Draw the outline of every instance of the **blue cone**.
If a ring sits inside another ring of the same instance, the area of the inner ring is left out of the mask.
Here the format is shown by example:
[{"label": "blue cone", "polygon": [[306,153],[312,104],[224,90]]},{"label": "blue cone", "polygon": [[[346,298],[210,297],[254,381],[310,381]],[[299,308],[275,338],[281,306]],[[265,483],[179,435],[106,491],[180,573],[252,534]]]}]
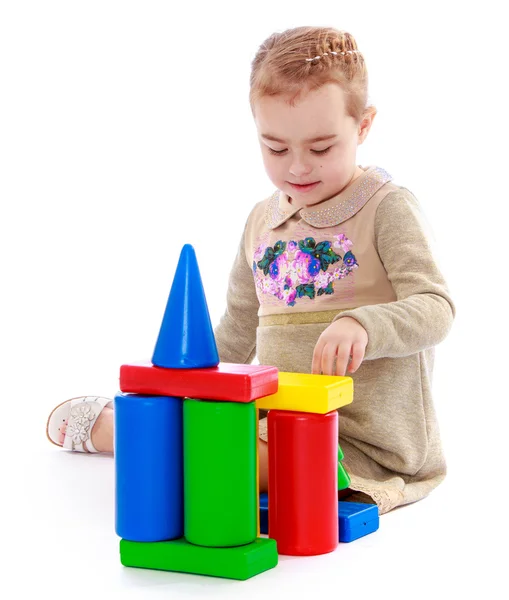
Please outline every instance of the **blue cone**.
[{"label": "blue cone", "polygon": [[182,249],[170,293],[152,360],[153,364],[158,367],[183,369],[215,367],[220,362],[203,286],[194,248],[189,244],[185,244]]}]

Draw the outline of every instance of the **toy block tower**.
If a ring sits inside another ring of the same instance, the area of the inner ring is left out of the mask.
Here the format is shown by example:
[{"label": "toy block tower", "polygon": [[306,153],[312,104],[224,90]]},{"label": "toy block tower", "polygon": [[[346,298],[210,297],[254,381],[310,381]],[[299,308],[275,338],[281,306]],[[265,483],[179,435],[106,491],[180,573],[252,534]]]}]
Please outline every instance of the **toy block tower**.
[{"label": "toy block tower", "polygon": [[304,555],[315,555],[333,551],[338,546],[338,489],[348,488],[349,478],[341,462],[343,455],[338,445],[338,409],[353,401],[353,380],[349,377],[342,377],[280,372],[278,392],[257,400],[258,408],[268,409],[268,449],[269,471],[268,506],[268,536],[276,540],[279,554]]},{"label": "toy block tower", "polygon": [[[269,493],[260,495],[260,531],[277,541],[279,554],[310,555],[331,552],[341,542],[349,542],[374,532],[379,528],[379,514],[377,505],[363,503],[338,501],[337,491],[345,490],[350,484],[350,478],[343,464],[344,454],[337,442],[337,410],[353,401],[353,380],[349,377],[328,376],[280,372],[278,393],[258,399],[257,408],[269,410],[268,417]],[[332,455],[337,455],[337,460],[333,462]]]},{"label": "toy block tower", "polygon": [[278,370],[274,367],[220,363],[203,287],[194,250],[187,244],[182,250],[151,362],[122,365],[120,372],[120,392],[115,398],[116,531],[120,538],[121,563],[126,566],[160,569],[239,579],[246,579],[277,565],[278,557],[275,540],[259,537],[257,449],[257,409],[255,401],[264,396],[274,394],[278,388]]}]

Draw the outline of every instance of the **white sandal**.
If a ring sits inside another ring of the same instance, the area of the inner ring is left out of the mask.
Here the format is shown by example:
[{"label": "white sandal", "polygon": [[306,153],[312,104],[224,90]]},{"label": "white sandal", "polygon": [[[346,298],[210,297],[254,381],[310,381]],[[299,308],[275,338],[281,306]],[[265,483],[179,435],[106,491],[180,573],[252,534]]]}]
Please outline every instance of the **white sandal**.
[{"label": "white sandal", "polygon": [[[58,446],[70,450],[81,452],[97,453],[98,452],[93,445],[91,439],[91,432],[99,415],[105,406],[113,406],[113,401],[109,398],[93,396],[81,396],[66,401],[59,405],[53,410],[48,419],[46,431],[49,441]],[[59,443],[60,432],[60,428],[67,420],[67,427],[63,444]]]}]

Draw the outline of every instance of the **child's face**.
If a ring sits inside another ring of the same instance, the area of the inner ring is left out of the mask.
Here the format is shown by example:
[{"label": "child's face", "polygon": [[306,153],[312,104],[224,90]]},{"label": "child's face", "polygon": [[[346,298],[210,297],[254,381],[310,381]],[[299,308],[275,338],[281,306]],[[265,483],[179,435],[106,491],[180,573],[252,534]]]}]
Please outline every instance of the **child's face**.
[{"label": "child's face", "polygon": [[[362,143],[359,127],[353,118],[346,115],[344,93],[338,84],[329,83],[303,96],[293,108],[288,104],[284,97],[263,97],[255,105],[254,113],[265,169],[273,184],[292,198],[292,204],[297,207],[310,206],[330,198],[342,191],[360,171],[356,165],[356,153],[358,144]],[[309,141],[320,136],[334,136],[329,139],[318,141]],[[316,184],[306,188],[298,188],[291,184]]]}]

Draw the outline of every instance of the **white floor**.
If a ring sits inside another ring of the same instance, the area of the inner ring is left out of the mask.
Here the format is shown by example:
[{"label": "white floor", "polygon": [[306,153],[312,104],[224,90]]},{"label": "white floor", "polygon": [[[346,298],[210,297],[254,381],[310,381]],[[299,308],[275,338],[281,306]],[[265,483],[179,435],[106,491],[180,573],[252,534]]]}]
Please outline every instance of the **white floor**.
[{"label": "white floor", "polygon": [[261,595],[270,598],[344,598],[351,596],[398,599],[462,597],[507,598],[507,553],[501,532],[507,518],[506,501],[493,499],[484,505],[474,499],[459,502],[457,493],[462,493],[460,469],[426,500],[382,516],[379,531],[349,544],[343,544],[332,554],[310,558],[281,556],[276,568],[244,582],[183,574],[124,568],[119,561],[117,537],[114,530],[114,460],[108,455],[77,455],[50,446],[41,430],[39,435],[12,460],[5,461],[11,485],[3,494],[9,508],[2,511],[5,518],[2,538],[4,555],[0,589],[9,590],[9,598],[39,595],[75,599],[86,598],[253,598]]},{"label": "white floor", "polygon": [[[1,600],[47,598],[54,600],[220,598],[273,598],[407,600],[508,600],[509,592],[507,340],[509,336],[507,281],[508,206],[504,175],[507,162],[507,117],[496,117],[507,96],[507,31],[502,2],[426,2],[419,11],[402,2],[298,2],[294,0],[251,3],[247,11],[237,2],[52,2],[0,2],[0,46],[7,59],[0,65],[1,97],[0,175],[2,283],[0,322],[1,429],[0,434],[0,596]],[[281,557],[277,568],[244,582],[121,567],[114,527],[114,466],[112,457],[71,454],[51,446],[44,435],[45,419],[54,405],[76,394],[115,394],[120,364],[151,358],[178,253],[185,242],[195,244],[213,323],[223,314],[228,272],[248,210],[274,190],[263,174],[245,88],[254,51],[266,36],[291,26],[328,24],[353,33],[369,60],[370,98],[379,109],[372,134],[359,150],[358,164],[386,167],[398,183],[415,192],[436,235],[438,254],[458,312],[450,337],[438,347],[434,389],[449,469],[447,481],[426,500],[382,516],[379,532],[340,547],[330,555],[309,558]]]}]

